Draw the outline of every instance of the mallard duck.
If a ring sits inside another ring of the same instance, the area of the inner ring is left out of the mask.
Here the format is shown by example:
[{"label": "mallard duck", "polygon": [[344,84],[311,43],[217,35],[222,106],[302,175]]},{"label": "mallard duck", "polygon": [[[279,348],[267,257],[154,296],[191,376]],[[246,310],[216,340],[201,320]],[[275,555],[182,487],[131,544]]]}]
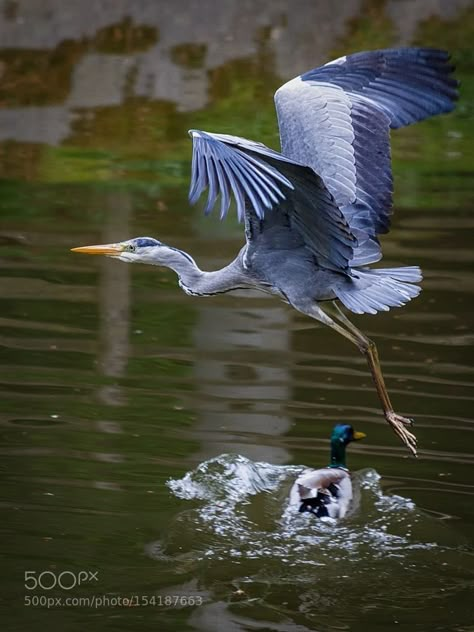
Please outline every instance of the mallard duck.
[{"label": "mallard duck", "polygon": [[365,434],[361,432],[355,432],[352,426],[347,424],[338,424],[334,427],[331,437],[331,453],[330,464],[326,467],[319,469],[307,469],[297,478],[290,492],[290,506],[299,507],[299,512],[309,512],[320,518],[326,517],[338,519],[343,518],[348,510],[353,496],[351,478],[350,473],[346,465],[346,446],[351,442],[364,438]]}]

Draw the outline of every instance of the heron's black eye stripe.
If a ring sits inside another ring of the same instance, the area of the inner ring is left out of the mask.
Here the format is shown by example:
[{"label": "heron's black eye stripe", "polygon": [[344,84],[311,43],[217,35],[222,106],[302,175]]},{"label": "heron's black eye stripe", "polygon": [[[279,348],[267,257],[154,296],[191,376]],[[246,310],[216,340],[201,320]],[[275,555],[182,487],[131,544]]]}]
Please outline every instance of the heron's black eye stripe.
[{"label": "heron's black eye stripe", "polygon": [[152,247],[161,245],[159,241],[153,238],[147,237],[144,237],[140,238],[136,238],[134,241],[135,246],[138,247]]},{"label": "heron's black eye stripe", "polygon": [[169,249],[181,253],[186,259],[192,263],[194,263],[194,261],[192,257],[187,253],[174,247],[168,246]]}]

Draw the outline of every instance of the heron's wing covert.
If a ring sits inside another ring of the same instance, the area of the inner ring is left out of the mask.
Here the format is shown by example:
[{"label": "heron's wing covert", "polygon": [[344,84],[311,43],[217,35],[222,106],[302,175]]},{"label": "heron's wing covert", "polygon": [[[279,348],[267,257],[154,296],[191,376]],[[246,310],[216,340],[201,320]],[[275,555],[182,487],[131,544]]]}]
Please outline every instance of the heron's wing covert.
[{"label": "heron's wing covert", "polygon": [[445,51],[423,48],[402,48],[363,52],[343,57],[295,78],[279,88],[275,96],[283,153],[288,157],[310,166],[320,175],[342,210],[359,242],[351,265],[361,265],[379,260],[381,256],[377,235],[389,231],[393,187],[390,157],[389,130],[419,121],[433,115],[451,111],[457,98],[457,82],[452,76],[453,67],[449,63],[449,56]]},{"label": "heron's wing covert", "polygon": [[[280,154],[260,143],[233,136],[192,130],[193,152],[191,183],[189,198],[193,204],[207,188],[208,194],[204,213],[210,213],[220,195],[220,218],[225,217],[230,207],[232,193],[236,201],[238,219],[245,219],[247,240],[252,241],[252,228],[257,221],[264,230],[264,217],[273,210],[275,217],[290,224],[290,228],[297,231],[320,264],[338,270],[347,270],[356,242],[341,211],[320,177],[310,168]],[[284,213],[276,214],[279,207],[285,208]]]}]

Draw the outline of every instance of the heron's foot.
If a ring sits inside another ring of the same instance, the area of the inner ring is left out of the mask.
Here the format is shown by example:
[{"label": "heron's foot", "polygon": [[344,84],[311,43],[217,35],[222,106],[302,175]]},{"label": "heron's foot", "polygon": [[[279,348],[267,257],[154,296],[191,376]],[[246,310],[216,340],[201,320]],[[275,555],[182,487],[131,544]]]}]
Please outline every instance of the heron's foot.
[{"label": "heron's foot", "polygon": [[415,435],[405,427],[413,425],[413,420],[404,417],[392,411],[388,411],[385,415],[386,419],[391,426],[395,433],[407,447],[415,457],[417,454],[417,440]]}]

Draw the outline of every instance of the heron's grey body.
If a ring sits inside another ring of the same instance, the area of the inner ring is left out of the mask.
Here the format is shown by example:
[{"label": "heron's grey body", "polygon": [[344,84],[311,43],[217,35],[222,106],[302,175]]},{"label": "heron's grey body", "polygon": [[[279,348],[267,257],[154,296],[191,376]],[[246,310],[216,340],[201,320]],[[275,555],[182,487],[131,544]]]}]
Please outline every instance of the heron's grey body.
[{"label": "heron's grey body", "polygon": [[[285,201],[270,213],[270,218],[256,221],[246,232],[251,232],[248,242],[229,265],[216,272],[205,272],[200,270],[195,262],[186,254],[174,249],[169,249],[164,245],[160,244],[151,264],[166,265],[177,272],[181,288],[190,295],[203,297],[245,288],[262,290],[276,295],[304,313],[308,308],[319,314],[317,303],[339,299],[346,303],[352,299],[354,312],[372,311],[369,298],[372,292],[377,299],[377,309],[386,311],[389,307],[401,305],[419,293],[420,289],[405,281],[420,281],[421,275],[418,267],[372,270],[366,267],[355,268],[357,274],[342,274],[318,264],[317,260],[300,235],[284,222],[282,216],[289,203]],[[377,291],[382,287],[385,292],[377,298]],[[357,294],[357,301],[353,298]]]},{"label": "heron's grey body", "polygon": [[[206,215],[219,202],[221,219],[227,214],[233,194],[239,219],[244,220],[246,244],[232,263],[217,272],[202,272],[189,255],[149,238],[138,238],[119,245],[123,250],[114,254],[110,246],[103,253],[124,260],[168,266],[177,272],[181,286],[189,295],[206,296],[248,287],[274,293],[300,311],[330,326],[354,342],[367,356],[386,418],[403,441],[415,454],[415,437],[403,426],[410,422],[393,411],[383,380],[375,347],[341,312],[338,301],[354,313],[375,313],[405,304],[420,292],[421,273],[418,267],[371,268],[382,256],[378,235],[389,231],[392,202],[392,180],[389,137],[390,130],[454,109],[457,91],[447,53],[435,49],[406,48],[365,52],[347,56],[306,73],[282,86],[275,95],[282,150],[281,154],[257,142],[234,136],[191,130],[193,141],[193,157],[190,199],[194,203],[207,188]],[[100,253],[100,248],[84,247],[77,250]]]}]

